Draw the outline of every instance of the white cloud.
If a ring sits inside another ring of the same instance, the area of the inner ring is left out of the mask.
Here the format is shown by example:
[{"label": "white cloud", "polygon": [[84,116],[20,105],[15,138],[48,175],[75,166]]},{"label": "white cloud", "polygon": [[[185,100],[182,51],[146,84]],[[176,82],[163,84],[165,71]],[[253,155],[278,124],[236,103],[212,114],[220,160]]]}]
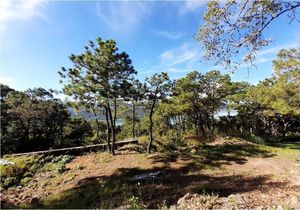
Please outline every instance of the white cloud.
[{"label": "white cloud", "polygon": [[296,42],[288,44],[274,46],[274,47],[263,50],[257,53],[258,56],[269,55],[273,55],[278,53],[281,49],[285,49],[296,48],[300,47],[300,43]]},{"label": "white cloud", "polygon": [[256,57],[255,64],[263,63],[268,62],[269,62],[275,59],[276,54],[282,49],[285,49],[296,48],[300,47],[300,43],[296,42],[292,42],[294,43],[279,45],[275,46],[258,52],[257,55],[257,59]]},{"label": "white cloud", "polygon": [[101,21],[109,27],[112,31],[117,32],[129,33],[139,25],[142,19],[143,19],[150,14],[151,6],[149,3],[141,2],[104,2],[108,4],[105,4],[97,2],[96,4],[97,14]]},{"label": "white cloud", "polygon": [[142,72],[146,74],[152,73],[159,72],[184,73],[196,70],[199,66],[199,62],[201,57],[201,52],[199,46],[195,43],[190,43],[186,42],[175,48],[166,51],[160,54],[158,57],[160,61],[158,65],[154,66],[150,69],[146,71]]},{"label": "white cloud", "polygon": [[46,1],[42,0],[1,0],[0,3],[0,29],[1,31],[6,29],[7,25],[12,21],[18,20],[25,21],[30,19],[31,18],[36,16],[44,19],[46,18],[44,14],[42,13],[41,9]]},{"label": "white cloud", "polygon": [[174,33],[162,30],[153,30],[153,33],[157,35],[159,35],[165,37],[169,39],[173,39],[174,40],[179,39],[185,35],[185,33],[177,32],[176,34],[174,31]]},{"label": "white cloud", "polygon": [[193,45],[189,43],[183,43],[182,45],[178,47],[164,52],[159,56],[161,65],[166,66],[173,66],[178,64],[187,63],[191,63],[196,61],[200,59],[201,53],[199,49],[200,49],[197,45]]},{"label": "white cloud", "polygon": [[192,69],[186,68],[177,68],[172,67],[164,69],[164,72],[172,72],[176,73],[181,72],[188,72],[192,71]]},{"label": "white cloud", "polygon": [[179,13],[182,14],[186,14],[192,12],[194,12],[200,9],[200,7],[201,7],[207,4],[208,1],[206,0],[186,0],[183,5],[183,6],[179,8]]}]

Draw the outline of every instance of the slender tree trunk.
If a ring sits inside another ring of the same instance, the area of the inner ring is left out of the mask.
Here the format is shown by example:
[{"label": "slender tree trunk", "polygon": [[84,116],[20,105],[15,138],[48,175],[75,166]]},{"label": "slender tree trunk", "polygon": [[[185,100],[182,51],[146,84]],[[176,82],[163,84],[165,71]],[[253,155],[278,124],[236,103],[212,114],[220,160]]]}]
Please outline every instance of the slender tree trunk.
[{"label": "slender tree trunk", "polygon": [[[199,128],[198,123],[199,125],[197,117],[195,118],[194,119],[194,123],[196,134],[198,137],[200,135]],[[196,114],[196,116],[197,116],[197,115]]]},{"label": "slender tree trunk", "polygon": [[240,132],[242,136],[243,134],[243,126],[241,124],[240,128]]},{"label": "slender tree trunk", "polygon": [[111,136],[111,131],[109,119],[108,109],[109,108],[105,107],[105,115],[106,119],[107,133],[107,137],[106,135],[107,141],[108,151],[111,152],[111,146],[110,142]]},{"label": "slender tree trunk", "polygon": [[154,110],[154,107],[156,103],[156,101],[153,101],[150,111],[149,118],[150,122],[149,129],[149,143],[147,147],[147,153],[150,154],[151,152],[151,148],[153,141],[153,120],[152,118]]},{"label": "slender tree trunk", "polygon": [[206,134],[204,125],[203,118],[201,113],[197,113],[198,118],[199,116],[200,121],[198,122],[200,122],[199,126],[201,130],[203,138],[204,137],[206,137]]},{"label": "slender tree trunk", "polygon": [[117,111],[117,101],[115,97],[114,100],[114,111],[113,124],[114,129],[116,126]]},{"label": "slender tree trunk", "polygon": [[114,156],[115,154],[115,150],[114,152],[115,146],[115,130],[114,121],[111,110],[109,103],[108,106],[108,113],[111,124],[111,129],[112,139],[111,152]]}]

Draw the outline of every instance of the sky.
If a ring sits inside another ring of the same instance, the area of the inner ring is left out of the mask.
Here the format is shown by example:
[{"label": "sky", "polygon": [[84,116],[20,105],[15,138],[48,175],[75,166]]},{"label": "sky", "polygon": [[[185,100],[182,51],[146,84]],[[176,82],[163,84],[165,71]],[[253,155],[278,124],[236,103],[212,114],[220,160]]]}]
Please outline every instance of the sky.
[{"label": "sky", "polygon": [[[202,22],[202,17],[206,8],[207,1],[107,1],[103,2],[89,1],[56,1],[34,0],[0,0],[0,82],[5,84],[17,90],[25,90],[29,88],[39,87],[61,90],[62,86],[59,82],[60,78],[57,72],[63,67],[73,67],[68,57],[71,53],[78,54],[84,51],[84,46],[91,40],[95,41],[97,37],[116,40],[119,49],[128,53],[133,62],[134,67],[138,71],[137,78],[141,80],[152,75],[163,71],[168,73],[171,79],[175,79],[185,76],[189,71],[197,70],[203,73],[215,69],[225,73],[229,73],[220,66],[216,66],[212,63],[206,63],[202,61],[202,50],[200,44],[195,41],[193,37],[197,32]],[[274,43],[262,50],[258,55],[256,63],[257,67],[249,69],[243,66],[230,76],[235,81],[246,81],[254,84],[272,75],[272,62],[279,50],[283,48],[300,47],[300,29],[299,24],[288,24],[288,19],[284,17],[274,22],[265,32],[265,36],[274,39]]]}]

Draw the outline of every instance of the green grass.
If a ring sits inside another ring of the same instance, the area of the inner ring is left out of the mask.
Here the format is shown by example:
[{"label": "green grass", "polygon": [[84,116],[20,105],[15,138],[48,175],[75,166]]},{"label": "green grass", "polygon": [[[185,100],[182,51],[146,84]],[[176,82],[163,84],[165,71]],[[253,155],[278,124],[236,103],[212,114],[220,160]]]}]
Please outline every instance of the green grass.
[{"label": "green grass", "polygon": [[19,157],[5,156],[4,159],[14,163],[16,164],[12,165],[13,164],[5,165],[0,165],[1,177],[1,183],[0,181],[1,188],[5,189],[19,184],[24,184],[28,183],[29,178],[31,178],[35,172],[36,170],[36,164],[38,157],[36,156],[23,156]]},{"label": "green grass", "polygon": [[96,179],[85,183],[79,187],[50,196],[43,200],[42,201],[39,207],[42,208],[56,208],[60,209],[67,208],[92,208],[109,209],[118,207],[121,204],[128,206],[128,208],[139,208],[144,207],[138,198],[137,194],[137,190],[135,185],[125,182],[121,180],[109,180],[105,181],[100,179]]},{"label": "green grass", "polygon": [[36,173],[41,172],[49,171],[55,173],[63,173],[66,169],[65,164],[71,161],[73,157],[67,156],[56,156],[58,157],[50,156],[42,156],[35,155],[33,156],[20,156],[16,157],[10,156],[5,156],[2,158],[15,164],[4,165],[0,165],[1,177],[0,184],[1,188],[6,189],[10,187],[17,186],[17,185],[26,186],[30,182],[32,178]]}]

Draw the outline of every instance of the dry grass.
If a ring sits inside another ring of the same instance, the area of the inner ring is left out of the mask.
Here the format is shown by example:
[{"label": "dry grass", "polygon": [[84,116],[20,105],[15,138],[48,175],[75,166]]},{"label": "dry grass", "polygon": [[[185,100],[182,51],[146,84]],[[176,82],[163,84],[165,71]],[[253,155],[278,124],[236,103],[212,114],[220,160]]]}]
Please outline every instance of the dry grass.
[{"label": "dry grass", "polygon": [[[235,139],[224,139],[212,144],[202,144],[195,147],[184,146],[174,150],[149,155],[142,153],[129,146],[120,150],[118,155],[112,156],[107,153],[92,153],[74,158],[72,162],[66,165],[67,171],[61,174],[37,173],[27,186],[20,189],[12,188],[2,192],[3,207],[23,207],[56,208],[96,208],[139,207],[156,208],[169,207],[176,204],[178,199],[187,193],[198,194],[194,198],[200,200],[207,195],[214,195],[221,199],[230,196],[246,202],[238,205],[244,208],[253,208],[259,206],[270,207],[278,205],[290,205],[290,201],[296,193],[300,191],[299,187],[300,183],[294,182],[300,174],[295,168],[299,163],[297,149],[289,148],[276,148],[258,145]],[[163,171],[160,180],[147,181],[139,184],[128,181],[133,175],[157,171]],[[35,196],[39,202],[31,200]]]}]

